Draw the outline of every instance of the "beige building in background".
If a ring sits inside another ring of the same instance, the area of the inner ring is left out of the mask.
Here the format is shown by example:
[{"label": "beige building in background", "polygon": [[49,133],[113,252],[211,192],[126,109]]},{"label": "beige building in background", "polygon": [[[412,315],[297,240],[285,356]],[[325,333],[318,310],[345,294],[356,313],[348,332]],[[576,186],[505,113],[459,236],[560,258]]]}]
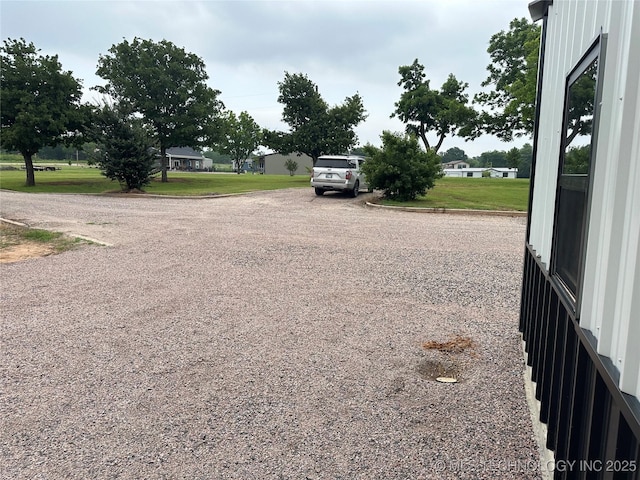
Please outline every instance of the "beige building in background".
[{"label": "beige building in background", "polygon": [[290,159],[294,161],[298,164],[298,169],[293,173],[296,175],[309,175],[309,171],[313,166],[313,162],[311,157],[305,154],[293,153],[285,155],[278,153],[273,153],[262,156],[257,159],[258,163],[258,168],[257,170],[265,174],[280,175],[289,175],[289,171],[285,166],[286,161]]}]

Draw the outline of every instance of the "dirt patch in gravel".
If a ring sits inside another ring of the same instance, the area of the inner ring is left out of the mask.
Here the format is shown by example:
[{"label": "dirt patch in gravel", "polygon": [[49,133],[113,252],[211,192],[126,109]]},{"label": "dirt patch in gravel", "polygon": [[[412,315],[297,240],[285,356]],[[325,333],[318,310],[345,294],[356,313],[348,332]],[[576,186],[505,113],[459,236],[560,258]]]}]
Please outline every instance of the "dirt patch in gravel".
[{"label": "dirt patch in gravel", "polygon": [[475,344],[471,338],[458,335],[445,342],[429,341],[423,343],[423,348],[427,350],[435,350],[448,353],[461,353],[470,349],[475,349]]},{"label": "dirt patch in gravel", "polygon": [[16,224],[0,222],[0,264],[17,262],[29,259],[52,255],[69,249],[81,242],[76,239],[73,239],[59,233],[53,232],[44,232],[51,235],[51,241],[43,240],[41,236],[39,240],[33,240],[25,236],[25,232],[31,232],[28,227]]},{"label": "dirt patch in gravel", "polygon": [[11,246],[0,250],[0,263],[10,263],[33,258],[40,257],[52,254],[56,251],[53,246],[46,244],[42,244],[34,242],[25,242],[18,245]]},{"label": "dirt patch in gravel", "polygon": [[466,371],[472,366],[472,360],[478,357],[476,344],[471,337],[456,335],[445,341],[437,341],[433,340],[422,343],[422,347],[427,351],[425,357],[420,361],[416,367],[417,373],[422,377],[428,380],[436,380],[441,377],[446,377],[455,379],[458,381],[462,380]]}]

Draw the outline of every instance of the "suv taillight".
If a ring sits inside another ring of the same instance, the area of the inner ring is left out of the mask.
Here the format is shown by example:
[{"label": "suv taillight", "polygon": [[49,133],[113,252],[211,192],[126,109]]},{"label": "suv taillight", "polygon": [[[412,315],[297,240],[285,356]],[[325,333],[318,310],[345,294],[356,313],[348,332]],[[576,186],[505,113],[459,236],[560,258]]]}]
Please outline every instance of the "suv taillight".
[{"label": "suv taillight", "polygon": [[350,180],[352,176],[352,172],[349,170],[348,169],[345,175],[346,180]]}]

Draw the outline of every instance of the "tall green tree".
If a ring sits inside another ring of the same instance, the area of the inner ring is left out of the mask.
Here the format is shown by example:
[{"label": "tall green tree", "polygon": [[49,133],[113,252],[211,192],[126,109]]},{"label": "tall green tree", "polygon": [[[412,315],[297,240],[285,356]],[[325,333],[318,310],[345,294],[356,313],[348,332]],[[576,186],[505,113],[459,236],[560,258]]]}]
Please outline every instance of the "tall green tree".
[{"label": "tall green tree", "polygon": [[219,143],[217,145],[219,153],[227,155],[231,158],[238,174],[240,174],[242,165],[257,148],[261,144],[262,138],[262,132],[259,126],[249,114],[245,110],[237,116],[231,111],[223,113],[222,120],[223,125]]},{"label": "tall green tree", "polygon": [[228,155],[209,149],[211,150],[203,150],[203,154],[206,158],[210,158],[214,163],[225,164],[233,164],[231,159]]},{"label": "tall green tree", "polygon": [[510,141],[515,137],[529,136],[533,133],[538,62],[540,39],[540,27],[524,18],[520,19],[510,21],[510,30],[494,34],[490,40],[488,50],[492,63],[487,68],[489,75],[481,86],[491,87],[491,91],[476,94],[473,101],[488,109],[480,115],[476,137],[483,133],[493,134],[505,141]]},{"label": "tall green tree", "polygon": [[132,112],[140,114],[152,130],[161,154],[162,181],[167,182],[166,148],[176,146],[197,147],[213,143],[220,132],[219,114],[223,106],[218,99],[220,92],[209,87],[205,82],[208,78],[203,61],[197,55],[190,53],[166,40],[158,42],[136,38],[131,43],[126,40],[109,48],[109,54],[99,57],[97,75],[109,82],[104,86],[95,87],[97,90],[110,96],[120,105],[128,104]]},{"label": "tall green tree", "polygon": [[418,195],[425,195],[427,191],[435,185],[435,180],[442,177],[443,173],[441,167],[440,157],[432,150],[423,151],[420,147],[417,137],[410,134],[400,135],[385,131],[381,137],[383,145],[381,149],[368,144],[364,148],[369,159],[363,164],[362,169],[365,174],[368,185],[373,188],[382,190],[385,198],[407,201],[415,199]]},{"label": "tall green tree", "polygon": [[469,159],[465,152],[461,149],[457,147],[453,147],[444,152],[445,153],[440,154],[442,163],[446,163],[456,161],[465,161]]},{"label": "tall green tree", "polygon": [[521,162],[521,157],[520,150],[516,147],[511,148],[506,154],[506,160],[508,168],[518,168]]},{"label": "tall green tree", "polygon": [[345,99],[342,104],[330,107],[319,94],[317,86],[304,74],[291,74],[286,71],[284,80],[278,83],[280,94],[277,101],[284,105],[282,119],[290,128],[289,132],[264,130],[264,145],[284,154],[298,152],[306,154],[312,158],[314,165],[319,155],[342,153],[356,145],[358,139],[353,129],[366,118],[365,110],[361,98],[357,93]]},{"label": "tall green tree", "polygon": [[479,167],[496,167],[501,168],[507,166],[507,152],[503,151],[493,150],[484,152],[476,159]]},{"label": "tall green tree", "polygon": [[[416,59],[412,64],[399,67],[399,72],[401,79],[398,83],[404,90],[399,101],[395,103],[396,108],[391,117],[398,117],[406,126],[406,132],[415,135],[421,139],[426,149],[437,153],[447,135],[457,135],[463,137],[468,137],[472,134],[474,122],[477,114],[473,108],[468,105],[469,99],[465,91],[468,87],[467,83],[459,82],[452,73],[439,90],[430,88],[430,82],[426,77],[423,66]],[[435,141],[429,141],[428,136],[430,132],[435,133]]]},{"label": "tall green tree", "polygon": [[531,165],[533,153],[533,148],[531,144],[525,143],[519,150],[520,157],[520,161],[518,167],[518,178],[530,178],[531,172]]},{"label": "tall green tree", "polygon": [[93,138],[98,142],[94,155],[103,175],[112,180],[118,181],[123,191],[141,190],[151,182],[151,174],[154,168],[156,157],[152,139],[142,120],[128,113],[127,109],[114,105],[107,104],[96,110],[92,127]]},{"label": "tall green tree", "polygon": [[71,143],[80,139],[80,134],[84,127],[88,110],[81,105],[81,85],[79,80],[75,79],[70,71],[63,71],[57,56],[42,56],[33,43],[28,43],[23,39],[18,40],[6,39],[0,49],[0,109],[1,125],[0,146],[7,150],[19,151],[24,156],[27,186],[35,186],[35,178],[33,166],[33,157],[43,146],[54,146],[61,143]]}]

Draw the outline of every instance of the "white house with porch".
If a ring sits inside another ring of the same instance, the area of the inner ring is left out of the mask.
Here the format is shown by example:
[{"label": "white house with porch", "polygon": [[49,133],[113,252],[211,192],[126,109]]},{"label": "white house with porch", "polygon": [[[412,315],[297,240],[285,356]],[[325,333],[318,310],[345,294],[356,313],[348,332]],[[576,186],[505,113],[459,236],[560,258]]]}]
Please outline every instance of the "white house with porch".
[{"label": "white house with porch", "polygon": [[202,153],[197,151],[190,147],[171,147],[166,150],[167,166],[170,170],[193,171],[209,171],[213,166],[213,162],[211,159],[204,157]]}]

